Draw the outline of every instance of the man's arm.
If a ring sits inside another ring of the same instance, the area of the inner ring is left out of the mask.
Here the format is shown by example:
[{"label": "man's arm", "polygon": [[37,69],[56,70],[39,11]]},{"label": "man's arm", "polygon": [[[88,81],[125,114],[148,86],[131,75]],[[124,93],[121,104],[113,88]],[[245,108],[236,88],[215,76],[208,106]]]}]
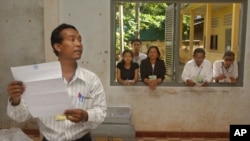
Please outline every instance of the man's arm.
[{"label": "man's arm", "polygon": [[189,77],[189,70],[190,72],[188,64],[185,64],[181,77],[183,81],[183,82],[188,83],[186,81],[192,78]]},{"label": "man's arm", "polygon": [[27,120],[32,117],[29,112],[27,107],[21,97],[21,96],[25,90],[25,87],[23,83],[19,81],[16,81],[9,83],[7,89],[9,97],[10,97],[8,101],[7,110],[7,115],[14,120],[19,121],[17,122],[22,122]]},{"label": "man's arm", "polygon": [[203,82],[210,83],[211,82],[213,77],[213,73],[212,64],[209,62],[206,63],[206,68],[207,70],[205,76],[203,80]]},{"label": "man's arm", "polygon": [[24,101],[21,99],[19,104],[15,106],[12,105],[12,103],[11,99],[8,100],[7,111],[7,115],[12,119],[19,122],[23,122],[31,118],[32,118],[32,117],[28,110],[27,105],[25,105]]}]

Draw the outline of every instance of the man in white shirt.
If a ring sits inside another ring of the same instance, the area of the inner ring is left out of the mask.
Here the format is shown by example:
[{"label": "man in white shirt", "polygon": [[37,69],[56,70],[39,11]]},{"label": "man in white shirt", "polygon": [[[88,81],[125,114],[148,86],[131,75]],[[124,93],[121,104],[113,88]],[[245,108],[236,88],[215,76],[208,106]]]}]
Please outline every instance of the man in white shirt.
[{"label": "man in white shirt", "polygon": [[[81,36],[78,31],[74,26],[66,24],[61,24],[52,32],[51,39],[51,44],[55,54],[57,55],[61,65],[63,81],[67,84],[69,98],[70,98],[75,109],[65,109],[64,113],[67,119],[61,121],[56,120],[54,116],[48,117],[40,117],[37,119],[40,132],[44,135],[43,141],[91,141],[90,130],[96,128],[104,119],[106,115],[106,98],[104,90],[101,82],[97,75],[90,71],[79,66],[76,61],[81,58],[82,52],[83,47],[81,41]],[[22,122],[27,120],[32,117],[28,110],[28,108],[21,96],[25,90],[25,84],[19,81],[14,81],[8,84],[8,93],[10,97],[7,108],[7,113],[9,117],[17,121]]]},{"label": "man in white shirt", "polygon": [[184,69],[182,73],[182,79],[186,84],[188,86],[196,86],[194,85],[203,86],[208,86],[208,85],[212,80],[212,66],[211,62],[205,59],[205,50],[202,48],[196,48],[194,51],[193,55],[193,59],[189,61],[185,64]]},{"label": "man in white shirt", "polygon": [[[135,62],[139,64],[140,67],[140,65],[142,60],[143,60],[147,58],[147,55],[143,53],[140,52],[141,47],[142,43],[140,39],[135,39],[131,41],[132,50],[133,54],[133,62]],[[141,80],[140,71],[140,70],[139,68],[138,79]]]},{"label": "man in white shirt", "polygon": [[234,52],[230,51],[226,51],[223,56],[223,60],[218,60],[214,62],[213,67],[213,78],[215,82],[225,82],[234,84],[237,83],[238,77],[238,65],[236,61],[235,60],[235,56]]},{"label": "man in white shirt", "polygon": [[146,59],[147,57],[147,55],[143,53],[140,52],[142,42],[140,41],[142,40],[136,39],[135,39],[131,41],[131,45],[133,53],[133,62],[135,62],[139,64],[140,65],[142,60]]}]

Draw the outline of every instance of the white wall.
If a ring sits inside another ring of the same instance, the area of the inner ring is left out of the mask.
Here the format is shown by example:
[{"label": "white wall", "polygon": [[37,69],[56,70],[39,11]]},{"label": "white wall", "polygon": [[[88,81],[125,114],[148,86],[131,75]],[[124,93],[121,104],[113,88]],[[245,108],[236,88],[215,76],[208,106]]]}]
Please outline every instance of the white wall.
[{"label": "white wall", "polygon": [[[201,88],[177,87],[160,87],[153,91],[145,86],[110,86],[110,29],[110,0],[59,0],[59,23],[63,22],[75,25],[80,32],[83,38],[84,51],[82,59],[79,62],[82,66],[94,71],[101,79],[104,85],[107,95],[108,105],[128,105],[132,106],[132,121],[137,131],[221,131],[228,132],[230,124],[250,124],[250,111],[249,113],[250,103],[249,101],[250,97],[249,90],[250,92],[250,69],[248,66],[250,62],[249,57],[250,59],[250,41],[246,40],[246,46],[244,78],[244,87],[231,87],[219,88],[215,87]],[[247,35],[246,39],[250,39],[250,20],[248,15],[248,19]],[[45,14],[45,25],[50,26],[50,21],[48,17]],[[45,40],[45,49],[50,50],[49,41]],[[48,37],[51,33],[51,29],[45,29],[45,33]],[[46,58],[53,58],[50,53],[46,52]],[[249,9],[247,14],[250,15]],[[250,7],[250,3],[248,3],[248,7]],[[45,38],[49,39],[45,34]],[[51,26],[53,27],[54,23]]]},{"label": "white wall", "polygon": [[44,52],[43,27],[44,19],[43,12],[43,5],[42,1],[38,0],[10,0],[1,0],[0,9],[0,50],[0,112],[0,128],[6,128],[10,127],[17,126],[28,128],[36,128],[36,122],[32,121],[28,121],[29,124],[22,123],[20,124],[13,121],[9,119],[6,113],[6,109],[8,98],[7,90],[6,89],[9,82],[13,80],[10,69],[10,67],[15,66],[25,65],[44,62],[45,58]]}]

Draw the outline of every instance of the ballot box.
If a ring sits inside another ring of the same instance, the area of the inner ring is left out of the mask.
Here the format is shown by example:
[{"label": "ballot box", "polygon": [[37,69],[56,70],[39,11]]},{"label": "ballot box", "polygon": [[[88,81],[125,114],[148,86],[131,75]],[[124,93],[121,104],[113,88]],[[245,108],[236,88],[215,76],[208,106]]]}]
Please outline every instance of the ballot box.
[{"label": "ballot box", "polygon": [[131,107],[127,106],[110,106],[108,107],[107,108],[107,114],[105,119],[103,123],[104,124],[131,124]]},{"label": "ballot box", "polygon": [[104,122],[91,132],[92,138],[93,141],[135,141],[135,131],[134,127],[131,123],[131,108],[128,106],[111,106],[107,107],[107,115],[104,121]]}]

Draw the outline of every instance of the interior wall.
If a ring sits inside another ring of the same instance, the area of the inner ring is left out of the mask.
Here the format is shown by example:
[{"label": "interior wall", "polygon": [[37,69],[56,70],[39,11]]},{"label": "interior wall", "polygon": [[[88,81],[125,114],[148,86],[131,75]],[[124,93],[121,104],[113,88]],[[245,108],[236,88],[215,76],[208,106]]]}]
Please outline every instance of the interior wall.
[{"label": "interior wall", "polygon": [[18,123],[10,120],[6,114],[6,108],[8,97],[6,88],[8,83],[13,80],[10,70],[10,66],[16,66],[32,64],[37,63],[44,62],[45,58],[44,52],[43,27],[43,2],[39,0],[2,0],[0,6],[0,44],[1,42],[0,51],[0,128],[7,128],[11,127],[16,126],[27,128],[36,128],[37,124],[33,120],[23,123]]}]

